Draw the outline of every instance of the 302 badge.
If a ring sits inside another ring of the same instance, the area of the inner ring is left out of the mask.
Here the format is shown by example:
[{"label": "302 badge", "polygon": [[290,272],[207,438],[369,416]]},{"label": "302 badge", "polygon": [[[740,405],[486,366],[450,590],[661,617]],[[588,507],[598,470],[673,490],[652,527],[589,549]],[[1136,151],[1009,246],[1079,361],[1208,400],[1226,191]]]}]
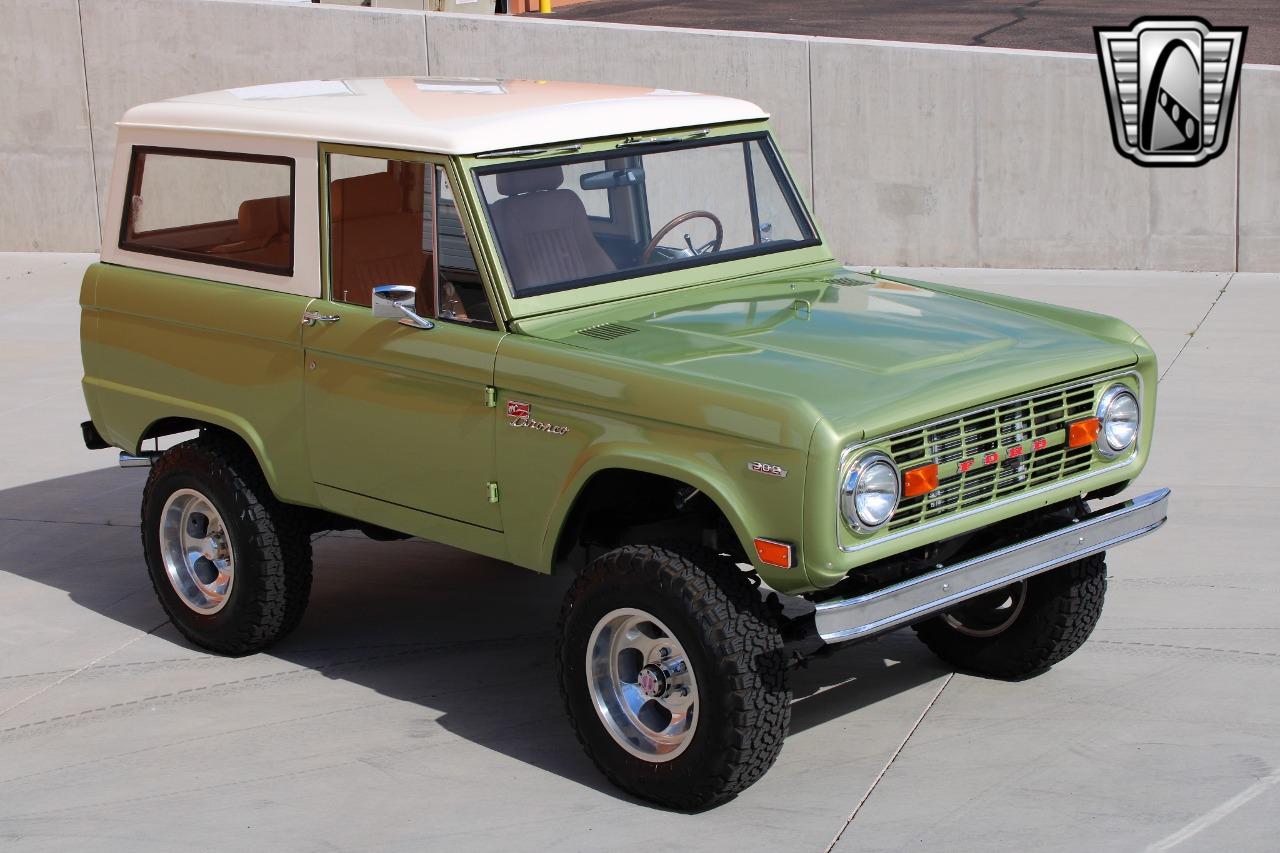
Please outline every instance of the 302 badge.
[{"label": "302 badge", "polygon": [[778,465],[757,461],[752,461],[747,464],[748,470],[752,472],[776,477],[785,478],[788,474],[788,470]]}]

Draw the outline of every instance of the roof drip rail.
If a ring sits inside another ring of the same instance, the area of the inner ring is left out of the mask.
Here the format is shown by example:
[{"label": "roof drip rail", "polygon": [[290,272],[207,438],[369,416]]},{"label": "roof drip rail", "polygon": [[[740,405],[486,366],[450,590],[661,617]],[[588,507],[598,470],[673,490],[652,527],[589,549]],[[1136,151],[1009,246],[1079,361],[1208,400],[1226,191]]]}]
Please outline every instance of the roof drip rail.
[{"label": "roof drip rail", "polygon": [[619,143],[617,147],[644,145],[651,145],[670,144],[704,138],[710,134],[710,129],[699,129],[687,134],[643,137],[645,136],[636,136],[628,137]]},{"label": "roof drip rail", "polygon": [[512,157],[524,157],[548,154],[573,153],[581,149],[581,144],[572,144],[568,145],[534,148],[524,148],[510,149],[480,153],[474,156],[478,159],[492,159]]}]

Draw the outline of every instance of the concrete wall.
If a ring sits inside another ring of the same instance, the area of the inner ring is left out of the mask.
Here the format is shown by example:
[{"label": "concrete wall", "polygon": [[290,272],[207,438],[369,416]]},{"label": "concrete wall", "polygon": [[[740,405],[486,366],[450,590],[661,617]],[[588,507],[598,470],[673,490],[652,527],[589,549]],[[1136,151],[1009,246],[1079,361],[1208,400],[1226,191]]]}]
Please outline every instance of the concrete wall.
[{"label": "concrete wall", "polygon": [[91,249],[98,244],[98,229],[92,160],[89,147],[90,130],[81,47],[80,24],[76,0],[43,0],[39,4],[23,0],[0,0],[0,250],[28,250]]},{"label": "concrete wall", "polygon": [[1241,84],[1241,151],[1239,175],[1240,195],[1239,249],[1239,269],[1254,271],[1280,271],[1280,68],[1258,66],[1245,68]]},{"label": "concrete wall", "polygon": [[183,0],[80,0],[84,25],[84,64],[93,129],[93,153],[97,168],[99,197],[104,203],[115,143],[115,123],[130,105],[209,90],[289,80],[360,76],[425,74],[426,62],[423,15],[346,7]]},{"label": "concrete wall", "polygon": [[0,123],[0,250],[89,249],[96,245],[95,199],[105,196],[116,119],[131,104],[207,89],[313,77],[414,74],[583,80],[687,89],[748,98],[770,111],[785,155],[836,253],[850,262],[874,264],[1270,271],[1280,268],[1280,161],[1274,141],[1280,131],[1280,67],[1247,67],[1229,149],[1217,160],[1196,169],[1144,169],[1114,151],[1095,58],[1087,55],[624,26],[577,22],[222,0],[56,0],[39,4],[0,0],[0,67],[9,72],[0,84]]},{"label": "concrete wall", "polygon": [[758,104],[773,115],[779,143],[804,193],[811,191],[810,111],[808,93],[808,38],[779,35],[750,35],[664,28],[640,28],[621,25],[514,18],[431,14],[426,16],[428,64],[432,74],[451,76],[480,76],[580,80],[625,85],[644,85],[741,97]]}]

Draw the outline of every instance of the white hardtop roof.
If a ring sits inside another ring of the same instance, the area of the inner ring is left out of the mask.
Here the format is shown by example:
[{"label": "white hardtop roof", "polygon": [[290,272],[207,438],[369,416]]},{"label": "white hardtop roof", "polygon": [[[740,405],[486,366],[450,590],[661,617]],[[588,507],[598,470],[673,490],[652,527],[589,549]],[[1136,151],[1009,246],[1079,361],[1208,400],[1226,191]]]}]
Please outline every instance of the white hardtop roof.
[{"label": "white hardtop roof", "polygon": [[660,89],[544,81],[411,77],[287,82],[216,91],[137,106],[126,112],[119,126],[252,134],[463,155],[587,139],[767,118],[767,114],[751,102],[731,98]]}]

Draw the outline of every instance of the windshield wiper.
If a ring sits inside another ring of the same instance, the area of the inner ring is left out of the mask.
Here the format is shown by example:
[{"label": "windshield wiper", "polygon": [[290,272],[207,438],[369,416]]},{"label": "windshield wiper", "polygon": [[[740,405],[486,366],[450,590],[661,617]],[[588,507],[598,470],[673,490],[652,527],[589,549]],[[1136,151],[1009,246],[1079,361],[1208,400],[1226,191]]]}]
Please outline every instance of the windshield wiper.
[{"label": "windshield wiper", "polygon": [[[581,149],[581,144],[569,144],[567,145],[530,148],[520,148],[486,152],[473,155],[478,159],[493,159],[513,157],[523,157],[552,154],[574,153]],[[670,144],[704,138],[710,134],[710,129],[700,129],[686,134],[644,137],[636,136],[629,137],[618,143],[616,147]]]},{"label": "windshield wiper", "polygon": [[478,159],[484,159],[514,157],[522,157],[556,153],[572,153],[581,149],[581,144],[569,144],[569,145],[535,148],[524,148],[510,149],[480,153],[474,156]]},{"label": "windshield wiper", "polygon": [[710,134],[710,129],[700,129],[687,134],[679,135],[655,136],[648,137],[636,136],[629,137],[620,142],[616,147],[621,147],[641,145],[649,145],[668,144],[704,138]]}]

